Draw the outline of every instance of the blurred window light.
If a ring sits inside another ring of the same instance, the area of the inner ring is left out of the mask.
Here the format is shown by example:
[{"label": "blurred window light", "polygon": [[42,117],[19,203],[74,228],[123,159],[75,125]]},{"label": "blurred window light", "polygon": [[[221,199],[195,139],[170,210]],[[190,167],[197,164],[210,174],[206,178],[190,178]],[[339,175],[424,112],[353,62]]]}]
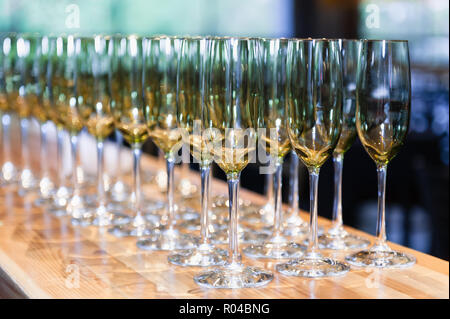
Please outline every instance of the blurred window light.
[{"label": "blurred window light", "polygon": [[203,0],[99,0],[0,0],[0,31],[12,31],[25,32],[29,31],[47,33],[67,33],[74,32],[82,34],[97,33],[129,33],[145,35],[159,34],[178,35],[221,35],[244,36],[289,37],[293,35],[293,0],[221,0],[217,1]]}]

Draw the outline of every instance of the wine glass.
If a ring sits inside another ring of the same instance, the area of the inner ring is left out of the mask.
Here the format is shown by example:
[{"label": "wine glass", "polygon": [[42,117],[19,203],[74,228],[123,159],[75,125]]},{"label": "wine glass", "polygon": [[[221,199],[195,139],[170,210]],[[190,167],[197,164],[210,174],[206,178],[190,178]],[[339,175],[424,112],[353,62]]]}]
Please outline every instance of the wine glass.
[{"label": "wine glass", "polygon": [[10,47],[8,51],[5,55],[6,61],[4,72],[5,72],[5,83],[8,102],[13,110],[19,118],[20,124],[21,151],[22,163],[20,172],[18,175],[18,193],[22,196],[31,191],[35,190],[37,184],[35,176],[31,169],[30,164],[29,142],[28,138],[31,121],[31,116],[32,104],[37,102],[37,94],[36,90],[37,78],[35,74],[33,66],[36,58],[38,45],[38,37],[31,35],[20,34],[15,37],[11,36]]},{"label": "wine glass", "polygon": [[48,211],[57,216],[63,216],[68,214],[66,207],[72,194],[72,190],[67,184],[63,163],[63,149],[65,137],[65,127],[67,118],[66,114],[70,107],[70,103],[76,102],[75,88],[76,70],[75,39],[73,35],[65,36],[49,37],[49,53],[47,69],[47,85],[49,106],[47,110],[47,115],[55,125],[57,130],[57,172],[58,176],[52,202],[48,205]]},{"label": "wine glass", "polygon": [[343,79],[343,113],[342,130],[336,147],[333,153],[334,173],[334,180],[335,186],[334,195],[333,218],[333,225],[327,232],[319,237],[319,246],[322,248],[338,250],[349,249],[360,249],[369,245],[370,241],[359,236],[347,232],[343,227],[342,208],[342,179],[344,155],[352,145],[356,137],[355,116],[356,104],[355,100],[356,80],[356,72],[358,60],[358,53],[360,42],[359,40],[344,40],[339,40],[342,61]]},{"label": "wine glass", "polygon": [[410,117],[411,99],[411,83],[408,41],[378,40],[363,40],[361,46],[357,75],[356,92],[356,126],[358,135],[365,149],[377,166],[378,184],[378,202],[377,235],[376,241],[369,249],[361,251],[346,257],[347,261],[351,264],[357,266],[387,268],[400,268],[412,266],[415,262],[415,257],[404,253],[392,250],[387,244],[385,226],[385,198],[387,165],[396,155],[404,143],[408,130]]},{"label": "wine glass", "polygon": [[321,277],[342,275],[349,271],[348,265],[322,255],[318,248],[317,223],[318,181],[320,168],[331,155],[336,146],[341,132],[342,112],[342,71],[339,47],[339,41],[320,39],[318,40],[298,40],[290,42],[289,54],[287,70],[289,83],[288,88],[288,131],[291,144],[299,157],[308,169],[310,182],[310,232],[307,250],[304,257],[276,265],[276,270],[285,275],[317,278]]},{"label": "wine glass", "polygon": [[88,209],[86,213],[71,219],[74,223],[82,225],[88,225],[92,224],[100,226],[106,226],[116,224],[123,224],[128,222],[128,216],[122,213],[110,210],[108,204],[104,180],[104,141],[114,130],[114,119],[112,109],[111,75],[112,69],[112,61],[110,45],[112,41],[110,37],[100,36],[98,35],[93,37],[82,37],[76,39],[77,94],[76,105],[78,111],[89,133],[95,137],[97,146],[97,200],[96,207]]},{"label": "wine glass", "polygon": [[205,66],[205,97],[207,116],[207,121],[213,127],[205,134],[213,154],[213,159],[226,174],[229,192],[229,237],[228,260],[225,266],[205,270],[194,277],[195,282],[201,286],[212,288],[239,288],[263,286],[273,280],[273,274],[267,270],[242,264],[239,250],[238,227],[238,201],[239,181],[241,172],[253,158],[256,151],[257,129],[263,89],[261,66],[261,53],[260,40],[245,38],[223,38],[210,40],[209,50]]},{"label": "wine glass", "polygon": [[282,224],[283,224],[281,191],[282,185],[282,172],[284,157],[291,149],[287,128],[286,99],[286,63],[288,43],[289,39],[265,39],[261,41],[262,45],[262,62],[263,92],[261,106],[262,109],[259,123],[258,134],[260,144],[271,156],[274,160],[275,170],[274,213],[272,236],[262,244],[251,245],[246,247],[243,251],[247,256],[255,258],[291,258],[300,257],[303,253],[305,247],[299,244],[289,241],[283,234]]},{"label": "wine glass", "polygon": [[211,123],[207,121],[206,110],[204,103],[204,60],[206,56],[207,38],[186,38],[182,40],[178,71],[178,119],[182,134],[183,142],[189,145],[190,152],[194,158],[199,163],[201,175],[201,205],[200,230],[201,238],[199,246],[193,249],[185,250],[173,253],[168,258],[169,262],[179,265],[186,266],[208,266],[224,264],[226,260],[227,253],[225,250],[217,248],[210,244],[209,231],[210,225],[209,221],[210,205],[209,201],[210,179],[210,170],[213,159],[212,153],[207,144],[207,140],[204,136],[209,128],[211,128]]},{"label": "wine glass", "polygon": [[47,36],[43,36],[39,41],[37,49],[37,57],[34,63],[34,69],[37,79],[36,93],[38,97],[37,102],[32,109],[32,114],[39,124],[40,134],[40,158],[41,176],[38,182],[38,197],[35,201],[34,204],[38,206],[50,203],[55,189],[54,183],[50,174],[48,159],[48,143],[47,139],[49,122],[50,118],[49,119],[50,98],[49,94],[50,89],[46,81],[50,49],[49,43],[49,39]]},{"label": "wine glass", "polygon": [[69,133],[69,137],[71,149],[70,154],[71,154],[72,174],[71,172],[73,190],[70,197],[67,202],[66,209],[67,213],[71,216],[72,222],[76,224],[91,216],[85,198],[81,193],[81,187],[78,175],[78,144],[79,136],[85,125],[89,111],[83,108],[84,102],[83,97],[80,93],[80,89],[82,82],[79,75],[79,66],[82,47],[80,38],[73,38],[67,44],[67,56],[65,62],[66,72],[63,73],[54,84],[59,86],[61,90],[60,97],[64,95],[65,101],[59,105],[58,112],[58,118],[65,130]]},{"label": "wine glass", "polygon": [[133,156],[133,177],[131,206],[134,216],[127,224],[117,225],[108,231],[117,237],[150,235],[154,227],[159,225],[159,218],[154,214],[149,213],[143,214],[143,202],[141,186],[141,174],[140,161],[142,153],[142,146],[149,136],[145,115],[146,107],[143,97],[143,88],[142,84],[143,68],[143,38],[132,35],[127,37],[114,37],[110,40],[111,52],[113,59],[112,68],[111,88],[113,99],[113,111],[115,124],[125,140],[131,145]]},{"label": "wine glass", "polygon": [[13,33],[9,33],[0,35],[0,106],[2,130],[2,149],[3,161],[0,170],[0,185],[10,185],[17,182],[17,177],[18,171],[12,160],[11,147],[10,127],[12,120],[12,115],[13,109],[8,98],[8,91],[6,78],[8,73],[10,73],[11,63],[11,59],[13,58],[14,52],[12,45],[15,41],[16,35]]},{"label": "wine glass", "polygon": [[[177,74],[181,48],[182,38],[163,36],[146,38],[144,49],[144,65],[143,88],[146,107],[146,113],[148,132],[151,138],[158,148],[163,151],[167,166],[167,201],[160,229],[149,237],[138,240],[137,245],[140,249],[155,250],[170,250],[194,248],[197,242],[196,238],[190,235],[181,233],[175,226],[174,179],[174,169],[177,153],[182,145],[182,136],[177,119]],[[181,215],[186,212],[181,207],[177,207],[177,213]]]}]

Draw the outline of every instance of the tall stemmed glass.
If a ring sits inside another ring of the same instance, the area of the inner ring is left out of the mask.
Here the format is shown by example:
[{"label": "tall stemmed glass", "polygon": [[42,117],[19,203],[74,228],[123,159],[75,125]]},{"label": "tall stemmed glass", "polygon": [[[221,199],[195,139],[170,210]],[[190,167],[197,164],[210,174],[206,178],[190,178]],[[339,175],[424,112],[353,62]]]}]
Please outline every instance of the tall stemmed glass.
[{"label": "tall stemmed glass", "polygon": [[66,99],[65,103],[59,109],[60,113],[59,118],[69,135],[71,148],[72,180],[73,191],[67,203],[66,209],[68,213],[72,218],[72,222],[77,223],[90,215],[85,198],[81,193],[81,187],[78,175],[78,141],[80,133],[85,125],[89,111],[83,108],[85,103],[83,96],[80,92],[81,86],[83,82],[79,77],[79,68],[81,53],[83,49],[80,38],[75,38],[71,45],[74,47],[67,50],[73,50],[73,58],[67,59],[67,68],[71,68],[71,78],[67,78],[57,83],[63,88]]},{"label": "tall stemmed glass", "polygon": [[255,258],[291,258],[300,257],[303,253],[305,247],[291,241],[284,237],[282,227],[283,223],[281,190],[282,186],[282,170],[285,155],[290,151],[291,147],[289,139],[287,127],[286,100],[286,64],[288,44],[288,39],[265,39],[261,41],[262,45],[262,62],[263,92],[261,105],[262,109],[261,115],[259,123],[258,134],[260,145],[274,158],[275,170],[275,191],[273,229],[272,236],[262,244],[250,245],[244,249],[244,253],[249,256]]},{"label": "tall stemmed glass", "polygon": [[349,270],[349,266],[330,258],[324,257],[319,251],[317,231],[317,223],[318,181],[320,168],[331,155],[337,144],[341,130],[342,114],[342,68],[338,41],[330,40],[298,40],[290,43],[288,63],[288,75],[289,79],[288,94],[288,107],[289,113],[288,130],[291,143],[297,154],[308,169],[310,177],[310,232],[308,249],[304,256],[276,266],[277,271],[289,276],[317,277],[336,276],[345,274]]},{"label": "tall stemmed glass", "polygon": [[114,224],[122,224],[128,221],[127,215],[117,212],[110,211],[107,206],[107,199],[104,178],[104,140],[114,131],[114,119],[112,109],[111,76],[112,60],[110,49],[111,38],[102,36],[96,36],[92,38],[78,38],[76,45],[81,47],[77,55],[77,103],[79,111],[86,120],[85,124],[89,133],[95,137],[97,145],[97,207],[79,219],[80,224],[94,224],[100,226],[106,226]]},{"label": "tall stemmed glass", "polygon": [[12,44],[15,40],[15,34],[6,34],[4,35],[0,35],[0,109],[1,115],[2,133],[1,137],[3,161],[1,164],[0,173],[0,185],[8,185],[17,181],[17,169],[12,160],[11,153],[11,144],[10,127],[12,119],[12,109],[10,101],[8,99],[8,92],[6,84],[6,76],[9,71],[11,65],[10,60],[13,53],[12,48]]},{"label": "tall stemmed glass", "polygon": [[39,196],[34,203],[39,206],[40,205],[47,204],[51,202],[55,187],[54,183],[51,177],[48,160],[48,153],[49,155],[47,136],[50,117],[49,116],[49,109],[51,108],[50,99],[50,89],[47,84],[47,75],[50,47],[49,39],[47,36],[43,36],[40,40],[38,47],[37,59],[35,60],[34,71],[36,73],[37,81],[37,85],[36,89],[38,97],[38,100],[32,109],[33,115],[39,124],[40,132],[40,158],[41,176],[38,184],[39,188],[38,192]]},{"label": "tall stemmed glass", "polygon": [[67,214],[66,206],[73,190],[68,187],[63,169],[63,149],[65,137],[65,124],[67,119],[66,115],[71,104],[76,102],[75,88],[76,72],[75,38],[71,35],[66,37],[62,36],[49,38],[49,57],[47,69],[47,85],[49,92],[49,96],[50,106],[48,110],[48,116],[56,126],[57,130],[57,168],[58,180],[52,202],[47,209],[52,213],[58,216],[62,216]]},{"label": "tall stemmed glass", "polygon": [[144,214],[142,204],[141,175],[140,161],[142,152],[142,146],[149,136],[145,114],[146,106],[143,97],[143,87],[142,83],[143,69],[143,38],[134,36],[126,37],[113,37],[110,43],[113,56],[111,89],[113,97],[113,111],[116,126],[126,141],[131,145],[133,156],[133,177],[131,206],[134,216],[127,224],[116,226],[108,230],[114,235],[120,237],[149,235],[154,227],[158,225],[159,220],[152,214]]},{"label": "tall stemmed glass", "polygon": [[[177,119],[177,78],[178,66],[181,49],[182,38],[162,36],[162,37],[147,38],[144,49],[144,96],[146,104],[146,112],[148,132],[153,141],[164,153],[167,165],[167,202],[160,231],[146,238],[141,239],[136,243],[139,248],[150,250],[170,250],[195,248],[196,238],[189,235],[180,233],[175,227],[174,179],[174,167],[177,153],[182,145],[182,136]],[[182,209],[178,206],[177,213],[182,214]]]},{"label": "tall stemmed glass", "polygon": [[256,151],[257,131],[262,93],[261,54],[260,40],[243,38],[211,39],[205,73],[205,96],[208,119],[213,128],[206,135],[213,151],[214,160],[227,175],[229,194],[229,256],[226,266],[210,269],[196,275],[194,279],[196,283],[202,286],[213,288],[239,288],[263,286],[273,280],[273,274],[268,270],[242,264],[238,241],[238,196],[240,174]]},{"label": "tall stemmed glass", "polygon": [[32,35],[18,35],[11,43],[11,50],[9,56],[9,68],[6,68],[5,76],[8,99],[19,118],[20,122],[21,154],[22,162],[20,174],[18,177],[19,187],[18,191],[20,195],[24,195],[29,192],[35,190],[36,184],[36,179],[31,169],[30,164],[29,140],[28,138],[31,121],[31,116],[32,104],[37,102],[37,93],[36,89],[37,83],[37,78],[34,73],[34,64],[39,45],[39,38]]},{"label": "tall stemmed glass", "polygon": [[347,232],[343,227],[342,208],[342,180],[344,155],[352,145],[356,137],[355,117],[356,103],[355,99],[356,85],[356,75],[358,60],[358,53],[360,42],[359,40],[339,40],[342,60],[343,80],[343,99],[344,97],[343,112],[342,131],[337,145],[333,153],[335,191],[334,192],[333,221],[332,227],[324,234],[319,237],[319,244],[321,248],[340,250],[345,249],[360,249],[369,245],[370,241],[359,236]]},{"label": "tall stemmed glass", "polygon": [[358,135],[365,149],[377,166],[378,182],[378,204],[377,235],[376,242],[367,250],[361,251],[347,257],[346,260],[353,265],[357,266],[387,268],[398,268],[409,267],[415,263],[415,257],[404,253],[392,250],[387,243],[385,225],[385,201],[387,165],[396,155],[404,143],[408,130],[410,117],[411,99],[411,83],[408,41],[366,40],[362,42],[357,73],[356,98],[356,126]]},{"label": "tall stemmed glass", "polygon": [[168,259],[171,263],[184,266],[208,266],[224,264],[226,260],[227,252],[222,249],[216,248],[210,244],[209,233],[209,229],[210,225],[209,220],[210,204],[209,200],[210,178],[210,170],[213,159],[212,151],[208,147],[206,137],[203,136],[210,127],[212,123],[207,121],[206,110],[204,103],[204,63],[208,39],[204,38],[187,38],[182,40],[178,72],[178,119],[183,135],[183,141],[189,146],[191,154],[199,163],[201,175],[201,209],[200,226],[201,241],[199,246],[193,249],[185,250],[171,254]]}]

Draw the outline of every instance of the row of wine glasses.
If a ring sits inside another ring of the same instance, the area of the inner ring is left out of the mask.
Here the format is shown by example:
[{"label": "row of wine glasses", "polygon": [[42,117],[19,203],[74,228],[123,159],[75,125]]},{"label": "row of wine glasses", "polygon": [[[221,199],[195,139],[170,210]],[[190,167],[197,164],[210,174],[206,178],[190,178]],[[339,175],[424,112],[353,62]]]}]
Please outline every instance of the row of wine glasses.
[{"label": "row of wine glasses", "polygon": [[[170,251],[168,262],[183,266],[204,266],[209,268],[194,277],[200,286],[221,288],[255,287],[267,284],[273,277],[272,271],[242,264],[239,242],[247,244],[242,253],[252,258],[288,259],[274,268],[287,276],[321,277],[342,275],[349,271],[349,266],[406,267],[416,262],[413,256],[391,250],[386,243],[384,202],[387,164],[396,154],[403,143],[408,129],[410,104],[410,78],[408,45],[406,41],[301,39],[273,39],[218,37],[139,37],[135,36],[51,37],[9,35],[1,39],[3,45],[0,104],[4,113],[33,111],[44,121],[51,120],[58,129],[58,164],[62,164],[62,131],[70,133],[73,162],[77,163],[77,142],[80,131],[85,127],[97,142],[97,188],[94,199],[83,192],[73,164],[72,185],[68,187],[59,167],[60,179],[45,208],[57,216],[69,214],[73,224],[107,226],[111,234],[119,237],[134,236],[140,249]],[[370,248],[347,256],[345,262],[324,256],[321,249],[345,250],[366,248],[370,242],[343,229],[341,195],[343,157],[357,136],[376,164],[379,177],[379,212],[376,243]],[[104,141],[116,128],[131,147],[133,156],[133,180],[129,206],[110,208],[103,179]],[[167,200],[165,205],[142,197],[140,163],[142,145],[149,137],[164,154],[167,166]],[[269,158],[269,171],[273,168],[273,200],[256,212],[239,200],[240,174],[249,162],[255,161]],[[174,201],[174,170],[177,154],[183,144],[187,145],[192,156],[199,163],[201,180],[200,214]],[[318,185],[320,168],[332,155],[335,166],[335,196],[333,226],[321,236],[318,224]],[[310,224],[305,223],[298,214],[298,158],[307,167],[310,177]],[[210,199],[210,168],[213,161],[226,173],[230,197],[221,204]],[[292,160],[291,212],[286,217],[282,209],[281,190],[283,159],[292,150],[296,154]],[[2,168],[2,180],[7,181],[9,156],[8,135],[3,133],[5,163]],[[19,66],[27,60],[30,66],[20,69],[33,75],[28,77],[10,71],[11,60]],[[200,238],[185,229],[199,223]],[[220,248],[227,239],[228,251]],[[241,210],[243,225],[238,225]],[[7,131],[8,123],[5,119],[3,129]],[[30,112],[22,117],[28,120]]]}]

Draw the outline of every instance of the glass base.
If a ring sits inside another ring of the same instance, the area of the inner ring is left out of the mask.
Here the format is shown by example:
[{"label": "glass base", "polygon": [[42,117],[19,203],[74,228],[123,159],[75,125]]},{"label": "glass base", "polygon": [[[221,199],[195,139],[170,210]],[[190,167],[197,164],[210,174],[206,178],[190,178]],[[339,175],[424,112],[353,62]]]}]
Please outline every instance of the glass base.
[{"label": "glass base", "polygon": [[33,203],[35,206],[40,207],[48,205],[52,203],[52,198],[51,196],[49,197],[40,197],[36,199]]},{"label": "glass base", "polygon": [[199,195],[199,190],[198,186],[194,184],[188,179],[181,179],[177,187],[176,188],[176,194],[180,196],[180,197],[184,199],[188,199],[193,198]]},{"label": "glass base", "polygon": [[66,207],[69,201],[69,199],[72,193],[72,190],[64,186],[62,186],[57,189],[54,195],[51,200],[51,202],[47,208],[47,211],[52,214],[58,217],[65,216],[68,214]]},{"label": "glass base", "polygon": [[[141,200],[141,207],[143,212],[146,213],[152,213],[162,210],[164,207],[164,202],[145,198]],[[124,201],[121,202],[117,201],[112,201],[107,204],[107,208],[110,210],[132,210],[133,208],[133,199],[131,196],[131,199]]]},{"label": "glass base", "polygon": [[101,208],[97,208],[97,210],[93,212],[88,212],[81,216],[77,217],[72,217],[71,221],[73,225],[80,226],[91,226],[91,225],[103,227],[104,226],[118,225],[122,225],[128,223],[131,218],[127,215],[122,213],[116,212],[108,212]]},{"label": "glass base", "polygon": [[200,286],[208,288],[248,288],[264,286],[274,279],[272,272],[261,268],[239,265],[229,265],[219,268],[205,271],[195,276],[194,281]]},{"label": "glass base", "polygon": [[[198,220],[187,220],[179,223],[177,226],[178,227],[185,230],[190,231],[199,231],[201,228],[200,221]],[[208,227],[209,232],[212,233],[225,230],[228,226],[226,224],[210,223]]]},{"label": "glass base", "polygon": [[30,169],[23,169],[20,174],[18,182],[19,184],[18,194],[21,196],[25,196],[25,195],[38,189],[38,181],[35,177],[33,173]]},{"label": "glass base", "polygon": [[[238,237],[239,243],[248,244],[261,244],[269,238],[271,233],[262,231],[252,230],[240,227],[239,226],[238,233]],[[211,242],[215,244],[226,244],[229,242],[228,237],[228,228],[215,232],[211,234]]]},{"label": "glass base", "polygon": [[250,245],[243,249],[244,254],[252,258],[262,258],[277,259],[298,258],[304,255],[305,250],[306,252],[307,247],[294,242],[283,241],[277,242],[274,240],[270,240],[262,244],[256,245]]},{"label": "glass base", "polygon": [[[305,223],[304,225],[298,226],[288,227],[290,226],[284,226],[283,234],[286,236],[291,237],[304,237],[308,235],[309,235],[309,224]],[[318,236],[323,235],[324,231],[323,227],[319,226],[318,226],[317,230],[318,234]],[[306,239],[305,244],[308,243]]]},{"label": "glass base", "polygon": [[228,254],[226,250],[225,250],[208,245],[200,245],[198,248],[190,249],[177,252],[172,254],[168,256],[168,261],[173,264],[181,266],[198,266],[203,267],[224,265],[226,263]]},{"label": "glass base", "polygon": [[341,276],[346,274],[350,269],[350,267],[344,263],[342,263],[333,259],[322,256],[319,254],[310,254],[300,259],[296,259],[283,263],[276,265],[276,270],[282,274],[288,276],[295,276],[313,278],[330,277]]},{"label": "glass base", "polygon": [[0,180],[2,185],[12,184],[17,182],[18,175],[18,171],[16,167],[15,167],[13,163],[8,161],[3,164],[0,171]]},{"label": "glass base", "polygon": [[344,250],[357,249],[361,249],[366,247],[370,244],[369,240],[349,233],[343,229],[340,231],[334,231],[332,229],[326,233],[322,235],[318,238],[319,242],[319,246],[321,249]]},{"label": "glass base", "polygon": [[42,177],[40,181],[38,182],[39,192],[39,199],[42,199],[44,203],[49,201],[53,195],[55,191],[55,187],[54,184],[49,177]]},{"label": "glass base", "polygon": [[119,203],[127,201],[130,195],[130,187],[121,181],[116,181],[111,187],[109,193],[110,198],[113,202],[117,202]]},{"label": "glass base", "polygon": [[145,238],[139,239],[137,243],[137,247],[141,249],[148,250],[175,250],[188,249],[195,248],[198,242],[198,238],[191,235],[181,233],[176,230],[163,230],[155,232],[151,235]]},{"label": "glass base", "polygon": [[[240,211],[242,217],[240,217],[240,221],[250,224],[254,224],[271,225],[273,224],[274,217],[273,212],[273,207],[269,203],[259,208],[250,206],[244,206]],[[282,213],[283,214],[287,213],[284,210]]]},{"label": "glass base", "polygon": [[388,247],[384,249],[380,250],[375,246],[370,249],[361,251],[351,255],[345,258],[347,262],[354,266],[361,267],[391,268],[405,268],[410,267],[415,264],[416,260],[414,256],[404,253],[396,251],[390,250]]},{"label": "glass base", "polygon": [[136,217],[130,220],[127,224],[116,225],[109,229],[108,230],[109,233],[117,237],[136,237],[149,236],[153,234],[156,227],[159,226],[159,216],[152,215],[153,219],[147,216],[142,216]]}]

